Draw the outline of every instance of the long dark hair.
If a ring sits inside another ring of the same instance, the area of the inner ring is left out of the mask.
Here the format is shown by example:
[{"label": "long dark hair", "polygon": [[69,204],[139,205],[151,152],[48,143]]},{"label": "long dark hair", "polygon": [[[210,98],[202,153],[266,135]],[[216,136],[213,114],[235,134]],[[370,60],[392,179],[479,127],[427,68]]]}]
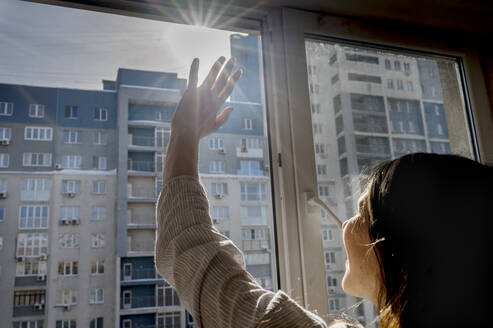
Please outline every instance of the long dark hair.
[{"label": "long dark hair", "polygon": [[381,325],[385,328],[434,327],[446,327],[464,325],[468,327],[480,326],[485,317],[485,294],[487,273],[490,257],[487,251],[488,237],[491,233],[493,193],[493,169],[474,161],[459,156],[416,153],[383,163],[374,169],[368,179],[366,200],[360,214],[369,219],[369,231],[380,266],[382,284],[378,299]]}]

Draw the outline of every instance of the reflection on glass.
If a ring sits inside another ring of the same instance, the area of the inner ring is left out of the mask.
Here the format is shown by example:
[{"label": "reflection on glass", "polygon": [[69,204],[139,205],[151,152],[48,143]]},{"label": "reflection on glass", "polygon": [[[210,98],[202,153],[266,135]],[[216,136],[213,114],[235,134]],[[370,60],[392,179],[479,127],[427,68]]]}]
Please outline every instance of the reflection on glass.
[{"label": "reflection on glass", "polygon": [[[316,122],[313,132],[320,198],[325,201],[339,217],[348,219],[357,213],[356,205],[365,181],[365,174],[378,163],[414,152],[433,152],[446,154],[454,151],[468,156],[471,151],[457,140],[451,140],[448,122],[452,119],[452,111],[464,110],[459,98],[451,98],[451,90],[456,90],[454,97],[460,94],[455,62],[450,60],[408,55],[317,40],[306,40],[306,46],[312,122]],[[322,213],[321,220],[330,313],[336,317],[343,312],[370,327],[379,326],[374,322],[375,312],[370,303],[365,301],[358,306],[352,306],[361,300],[343,293],[341,284],[345,269],[345,251],[338,226]],[[455,135],[468,133],[457,129]],[[450,99],[443,98],[446,93]]]}]

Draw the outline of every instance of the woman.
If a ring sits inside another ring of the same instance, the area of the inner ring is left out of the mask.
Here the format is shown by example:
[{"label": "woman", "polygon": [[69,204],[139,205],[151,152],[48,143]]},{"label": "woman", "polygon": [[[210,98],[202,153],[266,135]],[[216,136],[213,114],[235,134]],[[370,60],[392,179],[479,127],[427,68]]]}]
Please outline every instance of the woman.
[{"label": "woman", "polygon": [[[470,252],[485,255],[482,240],[485,230],[476,230],[476,224],[483,225],[490,216],[481,200],[473,210],[464,204],[463,211],[448,206],[465,198],[468,202],[490,195],[489,187],[476,190],[477,179],[491,183],[491,170],[469,160],[435,155],[419,154],[405,157],[380,166],[369,179],[369,187],[360,201],[360,213],[344,224],[344,240],[348,256],[348,264],[342,287],[349,293],[371,300],[380,309],[383,327],[439,326],[448,321],[446,314],[449,309],[456,312],[449,316],[462,323],[457,306],[465,302],[454,302],[451,291],[460,296],[465,295],[469,306],[477,301],[481,285],[468,282],[470,290],[457,292],[459,285],[456,272],[463,275],[471,271]],[[229,60],[221,71],[225,60],[222,56],[216,62],[202,84],[198,86],[197,76],[199,61],[195,58],[190,69],[189,85],[180,102],[174,115],[163,176],[163,188],[157,204],[157,236],[155,254],[156,266],[159,272],[177,291],[182,302],[197,322],[198,327],[327,327],[322,319],[302,308],[281,290],[275,293],[262,289],[245,269],[242,253],[233,243],[214,228],[209,214],[207,198],[198,177],[198,147],[200,139],[214,132],[227,121],[232,110],[231,106],[216,115],[242,74],[241,69],[233,73],[234,59]],[[466,189],[451,193],[457,176]],[[473,167],[477,171],[472,182],[462,177]],[[465,172],[453,172],[452,160]],[[434,174],[443,172],[452,174],[436,180]],[[474,228],[476,240],[469,240]],[[460,266],[455,255],[461,255]],[[430,185],[429,181],[437,181],[437,185]],[[459,236],[463,230],[468,236]]]}]

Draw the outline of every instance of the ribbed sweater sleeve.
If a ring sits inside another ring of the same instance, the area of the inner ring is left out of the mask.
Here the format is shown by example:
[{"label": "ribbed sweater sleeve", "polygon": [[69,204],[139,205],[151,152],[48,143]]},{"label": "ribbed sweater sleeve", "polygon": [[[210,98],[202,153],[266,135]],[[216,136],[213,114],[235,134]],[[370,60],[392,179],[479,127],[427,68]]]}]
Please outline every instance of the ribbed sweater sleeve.
[{"label": "ribbed sweater sleeve", "polygon": [[262,288],[245,269],[243,254],[231,241],[216,230],[209,215],[209,204],[203,187],[198,180],[189,176],[179,176],[171,179],[164,185],[156,206],[157,234],[155,249],[155,261],[158,272],[176,289],[182,303],[193,316],[198,327],[224,328],[229,327],[326,327],[322,319],[301,307],[285,293],[281,291],[275,293]]}]

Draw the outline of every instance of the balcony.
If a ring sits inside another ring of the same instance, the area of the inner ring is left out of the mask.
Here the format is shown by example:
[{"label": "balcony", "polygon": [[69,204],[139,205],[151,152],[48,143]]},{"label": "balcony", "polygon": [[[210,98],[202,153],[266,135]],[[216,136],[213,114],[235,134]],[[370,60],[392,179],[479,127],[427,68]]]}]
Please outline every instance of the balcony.
[{"label": "balcony", "polygon": [[154,187],[149,188],[143,187],[134,187],[133,185],[129,185],[132,186],[128,188],[127,193],[127,198],[129,202],[153,202],[153,204],[156,200],[155,189]]},{"label": "balcony", "polygon": [[238,147],[237,146],[236,151],[237,158],[263,158],[263,149],[261,148],[252,148],[242,147]]},{"label": "balcony", "polygon": [[389,157],[390,155],[390,149],[388,145],[374,145],[356,144],[356,152],[361,154],[370,155],[378,157],[384,156],[385,157]]},{"label": "balcony", "polygon": [[13,315],[14,317],[31,316],[35,316],[44,315],[45,311],[45,307],[44,304],[31,304],[29,305],[15,305],[14,308]]},{"label": "balcony", "polygon": [[41,287],[46,285],[46,275],[44,274],[38,274],[40,275],[24,276],[16,276],[15,279],[15,287],[25,287],[30,286]]},{"label": "balcony", "polygon": [[128,147],[130,150],[134,150],[138,151],[141,150],[145,151],[154,150],[157,144],[156,139],[154,136],[136,136],[129,134],[128,137]]},{"label": "balcony", "polygon": [[245,251],[257,251],[261,250],[268,251],[270,248],[270,241],[268,240],[242,240],[242,250]]},{"label": "balcony", "polygon": [[157,279],[162,280],[163,278],[158,274],[154,268],[139,268],[141,269],[136,269],[132,270],[132,272],[131,276],[123,276],[122,286],[126,282],[136,281],[141,280],[155,280]]},{"label": "balcony", "polygon": [[136,241],[132,239],[128,239],[130,244],[128,250],[128,256],[154,256],[154,244],[155,244],[154,240],[142,240]]},{"label": "balcony", "polygon": [[130,171],[155,174],[155,170],[154,161],[136,161],[129,159],[128,162],[128,170]]},{"label": "balcony", "polygon": [[154,229],[156,228],[155,215],[149,216],[131,215],[128,219],[128,229]]},{"label": "balcony", "polygon": [[131,297],[131,301],[130,304],[126,303],[128,304],[123,303],[122,309],[126,309],[125,310],[129,309],[148,308],[152,308],[156,307],[156,296],[152,295],[147,295],[145,296],[135,296]]}]

